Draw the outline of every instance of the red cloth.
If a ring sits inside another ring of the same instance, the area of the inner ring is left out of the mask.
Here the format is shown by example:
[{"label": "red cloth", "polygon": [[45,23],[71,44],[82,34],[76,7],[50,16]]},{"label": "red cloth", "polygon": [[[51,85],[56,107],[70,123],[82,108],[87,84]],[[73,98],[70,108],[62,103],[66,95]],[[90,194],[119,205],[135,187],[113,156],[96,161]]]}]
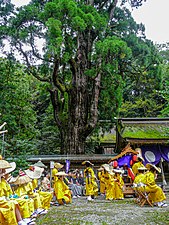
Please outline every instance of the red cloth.
[{"label": "red cloth", "polygon": [[135,177],[135,176],[131,168],[128,168],[128,174],[130,178],[131,176],[132,181],[134,181]]}]

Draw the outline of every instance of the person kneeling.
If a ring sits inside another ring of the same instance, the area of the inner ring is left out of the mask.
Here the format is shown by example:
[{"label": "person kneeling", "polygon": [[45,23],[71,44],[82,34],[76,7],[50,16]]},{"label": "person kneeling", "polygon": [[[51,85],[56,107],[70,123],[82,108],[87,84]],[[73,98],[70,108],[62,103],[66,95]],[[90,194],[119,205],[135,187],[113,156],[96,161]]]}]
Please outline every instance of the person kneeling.
[{"label": "person kneeling", "polygon": [[58,177],[58,178],[55,183],[54,186],[54,190],[57,200],[59,204],[59,205],[68,204],[72,202],[72,198],[70,189],[69,188],[64,182],[64,177],[68,175],[65,172],[61,171],[57,173],[54,175]]}]

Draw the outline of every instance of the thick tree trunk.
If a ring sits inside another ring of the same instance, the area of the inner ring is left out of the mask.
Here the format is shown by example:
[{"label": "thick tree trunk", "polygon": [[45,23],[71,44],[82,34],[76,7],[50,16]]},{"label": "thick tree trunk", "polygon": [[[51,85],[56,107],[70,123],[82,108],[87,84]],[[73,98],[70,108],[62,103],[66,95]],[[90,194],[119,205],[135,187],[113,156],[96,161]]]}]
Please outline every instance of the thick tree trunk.
[{"label": "thick tree trunk", "polygon": [[61,154],[84,154],[85,150],[85,142],[87,135],[84,131],[85,125],[86,127],[87,122],[86,118],[87,118],[88,111],[86,107],[87,105],[87,97],[84,90],[83,89],[79,87],[79,91],[78,92],[76,86],[69,94],[69,111],[68,109],[69,114],[67,122],[63,121],[59,118],[59,114],[62,114],[61,110],[61,106],[59,102],[59,98],[57,90],[50,91],[51,95],[51,98],[54,111],[54,117],[57,125],[60,131],[61,145]]},{"label": "thick tree trunk", "polygon": [[79,132],[79,128],[74,126],[74,124],[70,124],[71,127],[68,128],[67,131],[63,130],[61,132],[61,154],[69,155],[72,154],[84,154],[85,152],[85,140],[82,140],[84,139],[80,137]]},{"label": "thick tree trunk", "polygon": [[98,102],[100,90],[100,83],[101,75],[97,74],[94,79],[89,80],[89,77],[85,75],[86,70],[90,68],[90,61],[88,57],[92,47],[92,41],[90,31],[87,36],[87,34],[80,33],[78,37],[78,43],[77,54],[75,58],[70,61],[70,66],[72,74],[72,88],[66,91],[68,95],[68,113],[67,122],[61,120],[61,116],[58,116],[62,114],[62,103],[60,100],[59,94],[56,87],[55,91],[50,91],[51,93],[52,104],[53,104],[55,120],[60,131],[61,137],[61,154],[85,154],[85,142],[87,137],[91,132],[94,128],[97,122],[98,112]]},{"label": "thick tree trunk", "polygon": [[[69,95],[69,114],[67,123],[62,123],[60,119],[58,119],[58,109],[57,104],[53,104],[54,107],[55,105],[54,115],[55,113],[55,120],[60,131],[61,143],[61,154],[84,154],[85,152],[85,142],[86,138],[88,135],[84,132],[84,128],[86,127],[87,122],[86,118],[87,118],[88,111],[86,107],[87,100],[85,94],[79,90],[78,92],[76,88],[74,88]],[[51,95],[51,98],[52,96],[54,103],[57,98],[56,97],[56,92],[53,92],[53,95]]]}]

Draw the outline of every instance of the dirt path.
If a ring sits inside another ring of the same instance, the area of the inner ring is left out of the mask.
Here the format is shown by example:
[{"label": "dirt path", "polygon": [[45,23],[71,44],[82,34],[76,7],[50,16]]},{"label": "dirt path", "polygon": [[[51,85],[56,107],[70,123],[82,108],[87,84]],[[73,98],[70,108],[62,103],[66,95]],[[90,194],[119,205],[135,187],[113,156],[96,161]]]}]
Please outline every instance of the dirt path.
[{"label": "dirt path", "polygon": [[[38,219],[37,225],[64,225],[68,224],[75,225],[112,225],[110,224],[119,225],[137,225],[135,224],[144,225],[159,225],[163,224],[169,225],[169,206],[165,208],[152,207],[148,206],[141,207],[134,203],[134,198],[125,198],[124,200],[112,201],[112,202],[105,200],[103,196],[99,196],[94,202],[88,203],[85,197],[77,198],[79,199],[73,199],[73,203],[66,206],[58,206],[60,207],[52,206],[47,215]],[[169,200],[165,201],[169,204]]]}]

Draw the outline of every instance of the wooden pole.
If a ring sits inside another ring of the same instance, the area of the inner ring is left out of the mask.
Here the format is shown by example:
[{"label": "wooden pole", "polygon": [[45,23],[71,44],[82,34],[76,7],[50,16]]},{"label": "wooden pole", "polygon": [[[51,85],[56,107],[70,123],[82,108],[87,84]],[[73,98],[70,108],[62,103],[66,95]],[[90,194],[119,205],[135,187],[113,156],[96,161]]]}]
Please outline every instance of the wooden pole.
[{"label": "wooden pole", "polygon": [[160,159],[160,164],[162,177],[163,190],[166,188],[164,187],[168,184],[167,183],[165,179],[165,176],[163,168],[163,158]]},{"label": "wooden pole", "polygon": [[54,161],[50,161],[50,191],[53,187],[52,186],[52,171],[54,168]]}]

